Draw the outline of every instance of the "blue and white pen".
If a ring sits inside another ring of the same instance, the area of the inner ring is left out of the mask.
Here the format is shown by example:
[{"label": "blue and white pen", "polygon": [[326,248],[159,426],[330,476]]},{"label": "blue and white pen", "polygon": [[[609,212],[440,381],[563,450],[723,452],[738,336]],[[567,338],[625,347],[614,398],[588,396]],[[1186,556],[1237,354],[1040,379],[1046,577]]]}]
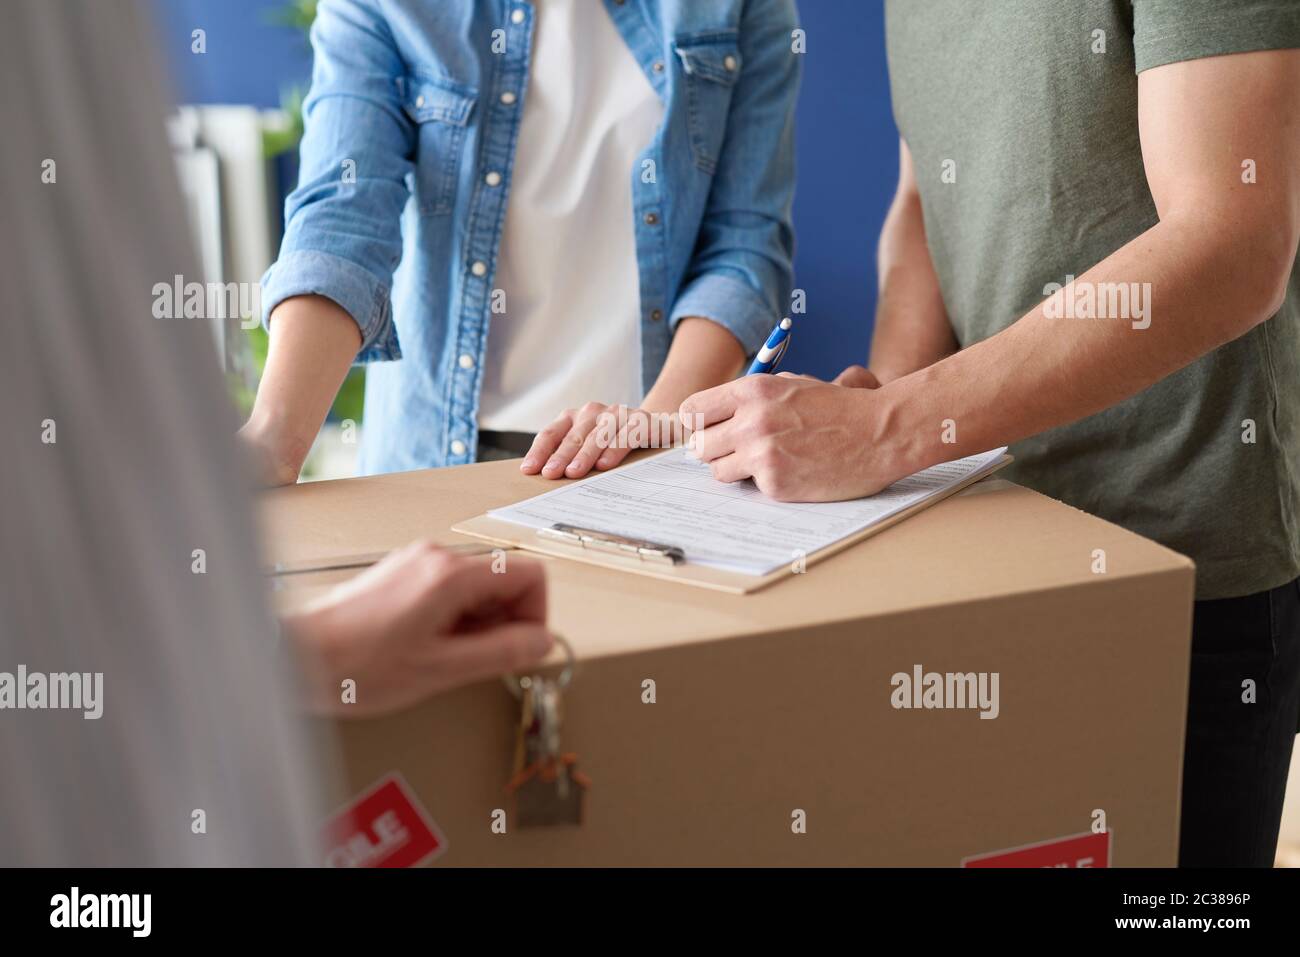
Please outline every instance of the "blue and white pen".
[{"label": "blue and white pen", "polygon": [[789,344],[792,326],[792,320],[786,316],[772,332],[764,345],[759,351],[748,370],[746,375],[774,372],[779,364]]}]

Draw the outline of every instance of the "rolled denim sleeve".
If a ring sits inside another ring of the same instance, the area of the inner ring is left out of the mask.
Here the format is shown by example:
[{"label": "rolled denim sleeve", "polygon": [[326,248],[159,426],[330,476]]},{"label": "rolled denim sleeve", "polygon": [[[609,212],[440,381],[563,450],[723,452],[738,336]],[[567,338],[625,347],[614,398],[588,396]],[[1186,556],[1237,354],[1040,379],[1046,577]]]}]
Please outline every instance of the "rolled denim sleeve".
[{"label": "rolled denim sleeve", "polygon": [[723,143],[695,250],[670,316],[673,327],[687,316],[703,316],[724,326],[736,336],[748,354],[755,354],[785,310],[793,285],[794,112],[801,69],[801,54],[793,51],[792,32],[798,25],[792,0],[754,0],[746,5],[738,33],[742,70],[734,88]]},{"label": "rolled denim sleeve", "polygon": [[304,104],[304,126],[298,186],[286,201],[286,228],[278,260],[263,277],[263,322],[280,302],[294,295],[315,294],[329,297],[350,314],[362,333],[359,361],[401,358],[391,314],[390,296],[393,273],[401,257],[401,213],[409,197],[407,177],[412,170],[416,139],[415,124],[402,108],[404,65],[384,17],[373,0],[321,0],[311,34],[314,57],[312,85]]},{"label": "rolled denim sleeve", "polygon": [[262,279],[262,290],[265,324],[274,305],[293,296],[314,294],[327,297],[343,308],[356,322],[363,338],[357,361],[400,359],[401,354],[392,323],[388,284],[355,262],[334,254],[306,249],[291,252],[282,251],[278,261],[270,267]]}]

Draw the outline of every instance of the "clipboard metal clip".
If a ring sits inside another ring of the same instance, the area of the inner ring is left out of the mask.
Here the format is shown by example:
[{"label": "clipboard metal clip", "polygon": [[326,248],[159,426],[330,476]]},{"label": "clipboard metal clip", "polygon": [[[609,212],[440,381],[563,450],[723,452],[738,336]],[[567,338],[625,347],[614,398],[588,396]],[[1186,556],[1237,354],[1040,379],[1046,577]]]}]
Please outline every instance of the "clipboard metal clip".
[{"label": "clipboard metal clip", "polygon": [[583,548],[587,548],[641,561],[672,565],[683,564],[686,560],[684,549],[678,547],[560,523],[556,523],[548,528],[537,529],[537,535],[549,540],[561,542]]}]

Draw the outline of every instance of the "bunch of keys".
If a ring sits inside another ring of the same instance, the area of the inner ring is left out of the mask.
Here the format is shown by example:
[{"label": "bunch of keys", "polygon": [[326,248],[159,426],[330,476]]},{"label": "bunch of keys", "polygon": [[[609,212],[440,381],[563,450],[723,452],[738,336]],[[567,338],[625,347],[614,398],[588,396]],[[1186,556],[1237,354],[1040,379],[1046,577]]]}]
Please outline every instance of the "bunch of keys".
[{"label": "bunch of keys", "polygon": [[521,702],[513,775],[506,788],[516,799],[515,822],[521,827],[582,824],[586,794],[591,780],[576,767],[576,754],[561,752],[560,729],[562,717],[562,693],[572,681],[574,666],[573,652],[567,641],[557,636],[556,641],[563,647],[568,659],[560,675],[554,679],[539,675],[505,678],[507,687]]}]

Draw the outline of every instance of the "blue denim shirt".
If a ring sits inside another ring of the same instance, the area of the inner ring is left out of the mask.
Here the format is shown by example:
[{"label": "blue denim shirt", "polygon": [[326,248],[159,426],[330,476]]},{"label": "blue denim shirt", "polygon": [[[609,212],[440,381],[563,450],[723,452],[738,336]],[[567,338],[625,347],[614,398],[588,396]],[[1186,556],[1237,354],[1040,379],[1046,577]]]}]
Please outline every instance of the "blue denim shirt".
[{"label": "blue denim shirt", "polygon": [[[527,96],[535,7],[525,0],[322,0],[312,32],[314,76],[306,102],[299,185],[286,202],[286,230],[278,260],[262,279],[264,314],[291,295],[320,294],[340,304],[358,323],[363,339],[358,361],[386,360],[368,368],[362,472],[375,473],[471,462],[477,444],[477,410],[497,262],[520,123]],[[663,367],[675,325],[685,316],[704,316],[728,328],[752,354],[787,308],[792,276],[793,113],[801,62],[791,40],[797,26],[793,0],[604,0],[605,9],[666,108],[662,126],[627,176],[632,191],[639,284],[643,393]]]}]

